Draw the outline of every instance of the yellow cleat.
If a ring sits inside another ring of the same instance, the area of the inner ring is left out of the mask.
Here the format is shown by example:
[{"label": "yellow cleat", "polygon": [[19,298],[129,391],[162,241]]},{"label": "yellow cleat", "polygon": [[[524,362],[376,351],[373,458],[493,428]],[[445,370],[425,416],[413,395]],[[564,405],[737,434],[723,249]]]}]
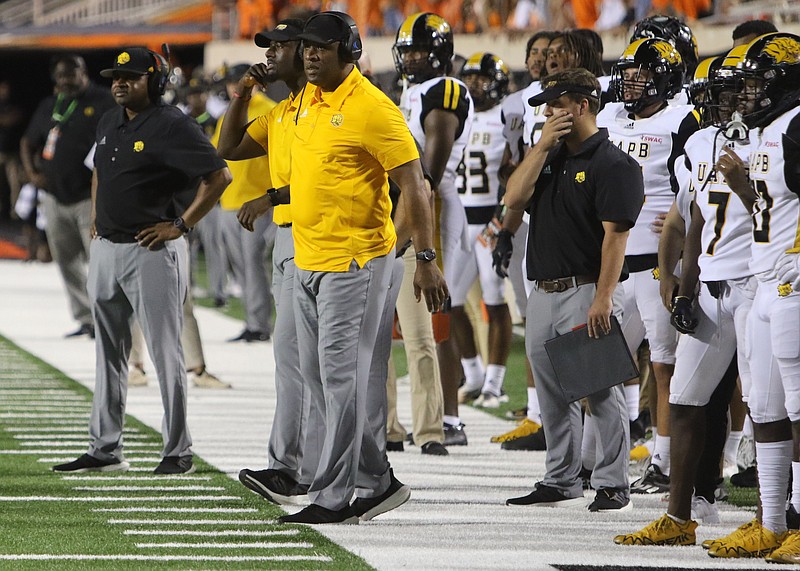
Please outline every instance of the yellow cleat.
[{"label": "yellow cleat", "polygon": [[762,526],[759,522],[755,522],[739,535],[720,542],[709,548],[708,552],[711,557],[724,558],[762,558],[770,554],[781,545],[782,540],[786,537],[788,533],[777,534]]},{"label": "yellow cleat", "polygon": [[622,545],[695,545],[696,539],[695,530],[698,524],[693,519],[681,524],[665,514],[661,518],[651,523],[636,533],[614,536],[614,543]]},{"label": "yellow cleat", "polygon": [[527,418],[526,418],[519,422],[516,428],[502,435],[491,437],[490,441],[496,443],[500,443],[518,439],[522,437],[529,436],[537,432],[541,429],[541,425]]},{"label": "yellow cleat", "polygon": [[650,452],[648,448],[644,445],[638,445],[631,449],[630,454],[630,461],[635,462],[640,462],[645,460],[650,457]]},{"label": "yellow cleat", "polygon": [[710,549],[728,541],[737,539],[742,535],[748,533],[753,526],[759,524],[758,520],[754,518],[754,519],[742,525],[738,528],[728,535],[722,538],[705,540],[701,544],[704,549]]},{"label": "yellow cleat", "polygon": [[790,530],[785,535],[781,545],[765,558],[767,562],[780,563],[796,564],[800,563],[800,531],[796,530]]}]

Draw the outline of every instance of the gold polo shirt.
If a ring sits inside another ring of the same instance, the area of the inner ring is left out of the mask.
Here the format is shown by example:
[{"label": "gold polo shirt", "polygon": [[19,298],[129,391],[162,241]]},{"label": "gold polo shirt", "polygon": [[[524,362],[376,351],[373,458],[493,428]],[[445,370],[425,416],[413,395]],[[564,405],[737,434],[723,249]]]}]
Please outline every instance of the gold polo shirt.
[{"label": "gold polo shirt", "polygon": [[[266,152],[269,162],[269,168],[273,187],[279,188],[290,184],[291,162],[291,146],[294,136],[295,118],[297,114],[297,106],[303,101],[302,93],[296,97],[292,94],[282,101],[266,115],[262,115],[250,124],[247,131],[251,138],[262,146]],[[273,219],[276,224],[283,225],[292,223],[291,204],[275,206],[273,210]]]},{"label": "gold polo shirt", "polygon": [[[234,179],[225,190],[220,199],[220,205],[225,210],[237,210],[246,202],[261,196],[272,186],[269,161],[264,157],[257,158],[240,161],[225,161]],[[257,117],[268,113],[275,107],[275,103],[263,94],[254,93],[248,108],[248,120],[251,121]],[[224,116],[218,121],[215,133],[211,140],[212,144],[218,146],[219,134],[224,120]]]},{"label": "gold polo shirt", "polygon": [[298,268],[309,271],[346,272],[354,259],[361,268],[371,259],[388,254],[395,247],[396,235],[390,216],[391,206],[388,190],[388,171],[420,157],[417,148],[403,117],[397,106],[355,68],[334,92],[324,92],[318,87],[308,84],[305,96],[309,101],[299,112],[292,149],[291,189],[295,262]]}]

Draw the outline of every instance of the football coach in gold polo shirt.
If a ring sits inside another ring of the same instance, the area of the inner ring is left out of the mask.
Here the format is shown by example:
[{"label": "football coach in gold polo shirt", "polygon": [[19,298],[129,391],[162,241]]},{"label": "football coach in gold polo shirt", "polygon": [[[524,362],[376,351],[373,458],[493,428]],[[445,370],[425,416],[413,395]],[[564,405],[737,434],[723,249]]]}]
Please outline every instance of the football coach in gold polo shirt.
[{"label": "football coach in gold polo shirt", "polygon": [[[385,396],[385,379],[381,387],[371,386],[368,380],[373,349],[390,278],[389,261],[395,257],[396,234],[391,218],[388,176],[401,188],[400,204],[418,252],[427,252],[418,263],[414,281],[417,294],[424,297],[430,311],[442,307],[448,295],[443,277],[434,261],[432,218],[418,152],[400,111],[384,94],[361,75],[354,65],[361,52],[361,42],[354,20],[341,12],[324,12],[308,19],[302,34],[304,66],[308,82],[296,118],[290,184],[296,264],[295,299],[301,369],[315,401],[325,417],[325,433],[318,469],[309,490],[310,505],[300,512],[280,518],[284,523],[357,523],[398,507],[410,497],[410,490],[393,476],[384,450],[380,449],[371,433],[386,428],[367,427],[367,410]],[[370,430],[370,437],[362,438],[364,430]]]}]

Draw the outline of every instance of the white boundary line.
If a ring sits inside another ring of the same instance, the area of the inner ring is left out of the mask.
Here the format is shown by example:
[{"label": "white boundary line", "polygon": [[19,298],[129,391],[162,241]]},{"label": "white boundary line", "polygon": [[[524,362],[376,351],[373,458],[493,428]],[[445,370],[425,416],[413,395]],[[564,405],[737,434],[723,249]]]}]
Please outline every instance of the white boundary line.
[{"label": "white boundary line", "polygon": [[246,548],[257,549],[309,549],[315,547],[314,544],[306,542],[252,542],[248,543],[244,542],[196,543],[176,542],[168,542],[164,543],[135,543],[136,547],[142,549],[180,548],[203,549],[242,549]]},{"label": "white boundary line", "polygon": [[263,531],[235,529],[229,529],[227,530],[210,531],[188,530],[124,530],[122,534],[133,536],[175,536],[198,537],[278,537],[298,535],[300,531],[294,530],[285,530]]},{"label": "white boundary line", "polygon": [[160,512],[171,513],[218,514],[223,513],[239,514],[246,513],[256,513],[260,511],[255,508],[229,508],[225,507],[215,508],[189,508],[167,507],[157,508],[137,506],[135,507],[95,508],[90,511],[94,512],[133,513],[141,512],[146,513]]},{"label": "white boundary line", "polygon": [[21,555],[0,555],[0,560],[15,561],[46,561],[50,560],[59,561],[168,561],[227,562],[264,562],[275,561],[279,562],[302,561],[332,562],[331,557],[316,555],[230,556],[161,555],[103,555],[81,554],[23,554]]},{"label": "white boundary line", "polygon": [[196,476],[177,474],[179,475],[163,475],[141,476],[105,476],[101,475],[93,476],[78,476],[74,475],[70,476],[62,476],[60,480],[69,481],[139,481],[150,482],[159,480],[180,481],[211,481],[211,476]]},{"label": "white boundary line", "polygon": [[[275,523],[275,520],[232,520],[228,519],[202,520],[186,520],[176,519],[168,520],[136,519],[109,519],[108,523],[114,525],[271,525]],[[300,532],[296,529],[285,530],[272,532],[269,533],[278,533],[288,535],[294,535]]]},{"label": "white boundary line", "polygon": [[214,492],[225,491],[225,488],[221,486],[206,486],[198,485],[176,486],[123,486],[78,486],[71,488],[76,491],[101,492],[120,492],[143,491],[163,492],[166,491],[172,492],[177,491],[201,491]]},{"label": "white boundary line", "polygon": [[42,496],[0,496],[0,502],[27,502],[40,501],[47,502],[52,501],[75,502],[146,502],[161,501],[170,502],[174,501],[181,502],[206,501],[241,501],[242,497],[236,496],[207,495],[209,496],[148,496],[116,497],[112,496],[94,497]]}]

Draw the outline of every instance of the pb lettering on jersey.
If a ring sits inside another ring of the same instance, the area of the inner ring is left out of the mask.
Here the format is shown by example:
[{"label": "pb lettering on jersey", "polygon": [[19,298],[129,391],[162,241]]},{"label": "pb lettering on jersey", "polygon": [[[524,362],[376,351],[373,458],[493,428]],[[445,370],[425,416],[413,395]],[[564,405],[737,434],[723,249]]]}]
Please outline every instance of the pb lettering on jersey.
[{"label": "pb lettering on jersey", "polygon": [[471,133],[464,151],[462,163],[459,167],[458,191],[464,207],[495,207],[499,201],[499,182],[498,173],[505,147],[505,140],[503,136],[503,124],[501,118],[501,106],[497,105],[488,110],[475,113],[472,119]]}]

